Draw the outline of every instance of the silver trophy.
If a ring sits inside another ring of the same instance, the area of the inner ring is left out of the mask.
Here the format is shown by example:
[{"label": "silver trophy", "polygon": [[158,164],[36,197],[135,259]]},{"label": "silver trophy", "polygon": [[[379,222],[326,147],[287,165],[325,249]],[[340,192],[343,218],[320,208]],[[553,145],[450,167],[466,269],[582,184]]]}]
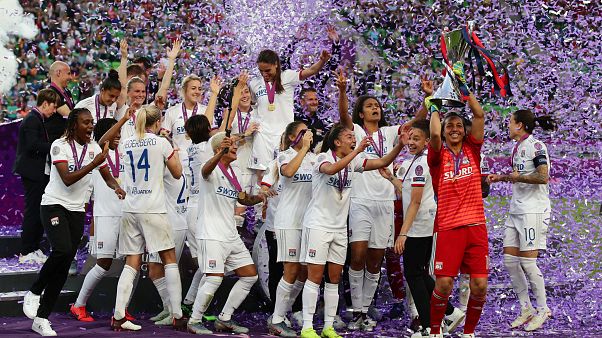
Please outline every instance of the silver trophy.
[{"label": "silver trophy", "polygon": [[[445,106],[450,107],[465,107],[459,87],[458,81],[454,75],[452,68],[456,62],[465,60],[471,47],[462,35],[462,27],[455,30],[442,33],[442,43],[446,48],[446,56],[447,60],[444,60],[444,65],[447,71],[442,84],[433,95],[430,101],[439,107]],[[474,29],[474,21],[469,21],[467,25],[468,35],[470,37]]]}]

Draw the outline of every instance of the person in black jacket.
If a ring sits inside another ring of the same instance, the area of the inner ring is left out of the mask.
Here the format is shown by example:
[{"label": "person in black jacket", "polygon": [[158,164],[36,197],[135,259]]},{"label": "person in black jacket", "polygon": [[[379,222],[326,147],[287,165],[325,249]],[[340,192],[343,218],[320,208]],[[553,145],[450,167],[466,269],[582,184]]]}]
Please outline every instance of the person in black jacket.
[{"label": "person in black jacket", "polygon": [[13,173],[20,175],[25,191],[25,208],[21,236],[22,242],[21,253],[19,263],[34,262],[44,263],[46,257],[39,247],[44,231],[40,216],[40,206],[42,195],[49,179],[45,172],[46,159],[49,152],[51,143],[45,125],[45,120],[55,113],[60,101],[59,93],[51,89],[43,89],[38,93],[37,104],[22,121],[19,129],[16,159],[13,168]]}]

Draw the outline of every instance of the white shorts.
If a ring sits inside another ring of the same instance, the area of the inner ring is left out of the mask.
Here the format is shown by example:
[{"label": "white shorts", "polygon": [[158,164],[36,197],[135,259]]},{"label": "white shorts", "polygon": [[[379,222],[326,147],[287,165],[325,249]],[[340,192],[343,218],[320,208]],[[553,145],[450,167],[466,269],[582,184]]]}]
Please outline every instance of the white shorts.
[{"label": "white shorts", "polygon": [[[182,253],[186,237],[187,230],[173,230],[175,246],[176,262],[179,263]],[[158,252],[153,252],[149,254],[148,262],[155,263],[163,263]]]},{"label": "white shorts", "polygon": [[148,214],[123,212],[119,235],[119,253],[125,255],[143,254],[146,248],[146,252],[158,252],[174,248],[173,231],[168,222],[167,214]]},{"label": "white shorts", "polygon": [[301,243],[302,235],[302,230],[290,229],[275,229],[276,238],[277,244],[277,262],[299,262],[300,260]]},{"label": "white shorts", "polygon": [[541,250],[546,250],[547,246],[546,242],[547,232],[550,221],[550,212],[545,213],[523,214],[509,214],[505,224],[505,234],[503,244],[504,247],[517,247],[520,251]]},{"label": "white shorts", "polygon": [[242,267],[255,264],[254,263],[249,252],[240,238],[237,238],[237,240],[233,242],[223,242],[214,240],[198,239],[199,257],[198,255],[199,268],[202,273],[217,273],[221,274],[232,271]]},{"label": "white shorts", "polygon": [[345,232],[330,232],[314,229],[304,227],[302,233],[300,261],[304,263],[317,264],[324,265],[329,262],[341,265],[344,265],[346,259],[347,249],[347,242],[348,240]]},{"label": "white shorts", "polygon": [[192,206],[189,203],[187,211],[187,219],[188,229],[186,233],[186,242],[189,248],[192,258],[196,258],[198,255],[198,251],[197,240],[195,236],[196,232],[198,214],[199,210],[198,205]]},{"label": "white shorts", "polygon": [[364,199],[356,199],[352,198],[350,203],[349,220],[349,242],[368,241],[368,247],[375,249],[384,249],[393,246],[394,228],[394,206],[393,201],[376,201]]},{"label": "white shorts", "polygon": [[251,154],[247,167],[251,169],[262,170],[266,170],[269,163],[271,161],[275,158],[275,151],[279,149],[280,139],[281,135],[271,135],[259,132],[254,135]]},{"label": "white shorts", "polygon": [[95,244],[90,246],[90,253],[98,258],[122,258],[117,249],[118,247],[118,243],[121,220],[121,216],[94,216],[94,230]]}]

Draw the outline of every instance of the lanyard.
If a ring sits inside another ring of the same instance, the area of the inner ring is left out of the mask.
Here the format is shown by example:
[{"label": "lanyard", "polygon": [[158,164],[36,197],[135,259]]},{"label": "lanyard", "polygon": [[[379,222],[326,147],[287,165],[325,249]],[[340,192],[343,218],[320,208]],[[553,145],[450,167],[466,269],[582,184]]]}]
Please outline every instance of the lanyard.
[{"label": "lanyard", "polygon": [[370,143],[379,157],[382,157],[384,154],[384,140],[381,129],[379,127],[378,132],[379,146],[376,145],[376,143],[372,137],[372,136],[365,127],[366,126],[362,126],[366,134],[369,138]]},{"label": "lanyard", "polygon": [[[181,103],[183,117],[185,122],[188,120],[188,116],[186,107],[184,102]],[[195,103],[194,107],[193,108],[192,116],[194,116],[197,114],[198,108],[198,103]]]},{"label": "lanyard", "polygon": [[117,148],[116,147],[114,154],[115,152],[115,163],[112,162],[111,157],[112,156],[107,156],[107,161],[112,173],[112,177],[117,178],[119,177],[120,163],[119,153]]},{"label": "lanyard", "polygon": [[220,162],[219,161],[218,166],[222,172],[235,189],[239,192],[241,192],[242,188],[232,168],[230,166],[230,172],[228,172],[227,168]]},{"label": "lanyard", "polygon": [[270,84],[266,81],[264,80],[265,85],[268,99],[269,104],[274,104],[275,96],[276,88],[275,90],[275,85],[274,83],[271,87]]},{"label": "lanyard", "polygon": [[[291,143],[290,147],[293,148],[300,142],[308,130],[309,129],[304,129],[300,131],[293,142]],[[336,158],[335,159],[336,161]]]},{"label": "lanyard", "polygon": [[87,144],[84,145],[81,155],[78,159],[78,157],[76,147],[74,141],[70,141],[69,144],[72,151],[73,156],[76,170],[80,170],[81,169],[84,157],[87,150]]},{"label": "lanyard", "polygon": [[514,147],[512,153],[511,159],[510,160],[512,168],[514,168],[514,158],[517,152],[518,148],[522,142],[530,136],[530,134],[527,134],[523,135]]},{"label": "lanyard", "polygon": [[[97,121],[100,120],[100,106],[99,95],[98,93],[95,97],[95,104]],[[103,105],[105,109],[104,110],[103,118],[105,118],[107,117],[108,107]]]},{"label": "lanyard", "polygon": [[[348,178],[348,170],[347,165],[345,168],[338,172],[337,173],[339,181],[338,182],[338,187],[341,199],[342,199],[342,194],[343,190],[346,185]],[[332,154],[333,158],[336,164],[337,160],[337,159],[335,151],[333,149]],[[344,171],[342,175],[341,171]]]},{"label": "lanyard", "polygon": [[240,110],[238,108],[237,112],[238,128],[240,134],[244,133],[247,129],[250,121],[251,113],[252,109],[249,110],[246,117],[243,122],[242,118],[242,114]]},{"label": "lanyard", "polygon": [[456,176],[459,174],[461,165],[464,158],[463,147],[460,151],[458,155],[455,155],[453,151],[452,151],[448,148],[449,153],[451,154],[452,158],[454,161],[454,176]]},{"label": "lanyard", "polygon": [[70,93],[67,89],[63,89],[54,83],[52,83],[51,86],[52,87],[60,94],[65,102],[65,103],[69,108],[71,110],[73,109],[75,105],[74,104]]}]

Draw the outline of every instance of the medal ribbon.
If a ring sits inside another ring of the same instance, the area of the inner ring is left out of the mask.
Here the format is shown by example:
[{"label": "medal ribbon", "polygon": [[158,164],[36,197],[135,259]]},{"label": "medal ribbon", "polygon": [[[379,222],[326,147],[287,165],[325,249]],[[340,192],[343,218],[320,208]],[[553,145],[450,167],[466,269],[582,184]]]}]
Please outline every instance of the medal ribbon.
[{"label": "medal ribbon", "polygon": [[73,156],[75,164],[76,170],[80,170],[87,150],[87,144],[83,145],[83,149],[80,157],[78,159],[76,147],[73,140],[69,144],[72,151]]},{"label": "medal ribbon", "polygon": [[[97,122],[100,118],[100,108],[99,95],[98,93],[95,97],[95,103]],[[103,118],[105,118],[107,117],[108,107],[106,106],[103,107],[105,108],[104,111]]]},{"label": "medal ribbon", "polygon": [[[182,107],[182,111],[185,123],[188,119],[188,116],[186,107],[184,102],[182,102],[181,107]],[[193,108],[192,116],[194,116],[197,114],[198,108],[198,103],[195,103],[194,107]]]},{"label": "medal ribbon", "polygon": [[[338,188],[340,193],[342,194],[343,190],[346,185],[348,177],[348,170],[347,166],[342,170],[337,173],[339,181],[338,184]],[[332,151],[333,158],[336,163],[337,159],[335,151]],[[341,175],[341,171],[344,171],[343,175],[342,173]]]},{"label": "medal ribbon", "polygon": [[527,134],[523,135],[514,147],[512,152],[512,156],[511,156],[510,161],[513,171],[514,169],[514,165],[513,167],[514,162],[514,158],[518,149],[518,148],[522,142],[530,136],[530,134]]},{"label": "medal ribbon", "polygon": [[75,105],[74,104],[70,93],[67,89],[63,89],[54,83],[52,83],[51,86],[52,87],[58,91],[59,93],[63,98],[65,102],[65,103],[69,108],[71,110],[73,109]]},{"label": "medal ribbon", "polygon": [[364,125],[363,128],[366,134],[369,138],[370,143],[379,157],[385,156],[384,155],[384,140],[381,129],[379,128],[378,130],[379,146],[376,145],[376,143],[372,137],[372,133],[371,135],[367,130]]},{"label": "medal ribbon", "polygon": [[456,176],[459,174],[462,161],[464,157],[463,149],[461,149],[458,155],[455,155],[452,151],[448,149],[454,161],[454,176]]},{"label": "medal ribbon", "polygon": [[304,129],[300,131],[293,142],[291,143],[290,147],[293,148],[300,142],[305,134],[308,130],[309,129]]},{"label": "medal ribbon", "polygon": [[270,86],[270,84],[266,81],[264,80],[265,85],[269,104],[274,104],[276,89],[275,90],[275,85]]},{"label": "medal ribbon", "polygon": [[247,130],[250,120],[252,108],[247,114],[246,119],[245,117],[244,123],[242,119],[242,114],[240,110],[237,111],[237,116],[239,133],[241,134],[245,132]]},{"label": "medal ribbon", "polygon": [[107,156],[107,161],[112,173],[112,176],[115,178],[119,178],[120,161],[118,149],[116,148],[114,154],[115,152],[115,163],[112,162],[111,157],[112,156]]},{"label": "medal ribbon", "polygon": [[227,168],[220,162],[219,161],[218,166],[222,172],[228,180],[234,187],[238,192],[241,192],[242,190],[241,184],[239,182],[232,168],[230,166],[230,172],[228,172]]}]

